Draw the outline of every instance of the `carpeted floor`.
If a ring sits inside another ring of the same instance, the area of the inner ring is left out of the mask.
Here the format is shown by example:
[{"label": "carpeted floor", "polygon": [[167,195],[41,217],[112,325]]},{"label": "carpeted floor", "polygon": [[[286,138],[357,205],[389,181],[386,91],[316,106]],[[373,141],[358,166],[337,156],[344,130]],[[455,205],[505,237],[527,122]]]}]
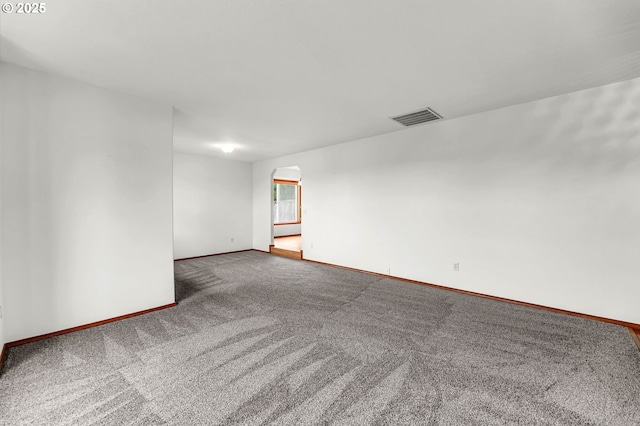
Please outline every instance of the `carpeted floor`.
[{"label": "carpeted floor", "polygon": [[0,422],[5,425],[110,424],[288,424],[385,424],[498,425],[503,424],[640,425],[640,354],[626,328],[321,265],[282,258],[258,252],[245,252],[176,262],[177,307],[10,349],[0,381]]}]

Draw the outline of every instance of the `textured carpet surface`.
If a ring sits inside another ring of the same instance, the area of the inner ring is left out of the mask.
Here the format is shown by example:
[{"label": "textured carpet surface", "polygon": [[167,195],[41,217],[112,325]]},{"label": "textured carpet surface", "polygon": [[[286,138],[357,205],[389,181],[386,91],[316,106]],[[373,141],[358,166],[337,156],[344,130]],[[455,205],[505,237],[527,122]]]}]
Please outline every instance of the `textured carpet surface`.
[{"label": "textured carpet surface", "polygon": [[583,425],[597,424],[640,425],[640,354],[626,328],[306,262],[291,260],[254,251],[175,262],[177,307],[10,349],[0,380],[0,422],[7,425],[30,424],[187,424],[420,424],[465,425],[538,424]]}]

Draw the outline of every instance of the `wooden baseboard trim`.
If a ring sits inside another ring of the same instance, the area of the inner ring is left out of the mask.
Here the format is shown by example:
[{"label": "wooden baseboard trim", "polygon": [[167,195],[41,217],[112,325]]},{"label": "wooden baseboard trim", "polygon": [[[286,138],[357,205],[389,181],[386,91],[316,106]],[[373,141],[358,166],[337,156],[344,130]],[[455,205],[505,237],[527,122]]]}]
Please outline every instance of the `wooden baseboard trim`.
[{"label": "wooden baseboard trim", "polygon": [[300,252],[272,247],[271,246],[270,251],[271,254],[289,258],[297,260],[301,260],[302,258],[302,254],[301,250]]},{"label": "wooden baseboard trim", "polygon": [[636,328],[628,327],[628,329],[634,341],[638,347],[639,351],[640,349],[640,328]]},{"label": "wooden baseboard trim", "polygon": [[203,258],[207,257],[224,255],[229,254],[240,253],[255,250],[253,249],[243,249],[245,250],[240,250],[228,252],[218,253],[205,255],[190,257],[184,258],[174,259],[174,261],[179,261],[195,259]]},{"label": "wooden baseboard trim", "polygon": [[86,329],[129,318],[176,306],[178,304],[174,302],[169,304],[161,306],[116,317],[95,322],[50,333],[23,339],[7,343],[3,346],[7,348],[18,346],[57,336],[74,332]]},{"label": "wooden baseboard trim", "polygon": [[[419,281],[390,275],[382,274],[364,270],[307,259],[302,260],[318,264],[340,268],[369,274],[379,276],[385,278],[389,278],[411,283],[460,293],[519,305],[583,318],[598,321],[614,324],[636,330],[640,330],[640,324],[638,324],[597,316],[556,308],[526,302],[470,291]],[[636,334],[636,338],[639,338]]]}]

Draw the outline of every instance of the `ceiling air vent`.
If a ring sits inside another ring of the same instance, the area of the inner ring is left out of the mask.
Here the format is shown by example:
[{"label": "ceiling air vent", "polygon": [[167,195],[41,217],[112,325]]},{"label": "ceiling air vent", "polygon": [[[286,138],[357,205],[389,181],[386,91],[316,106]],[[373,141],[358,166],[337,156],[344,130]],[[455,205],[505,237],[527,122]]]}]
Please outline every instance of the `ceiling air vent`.
[{"label": "ceiling air vent", "polygon": [[407,127],[441,119],[443,118],[430,108],[426,108],[412,113],[401,115],[402,116],[391,117],[391,119],[396,121]]}]

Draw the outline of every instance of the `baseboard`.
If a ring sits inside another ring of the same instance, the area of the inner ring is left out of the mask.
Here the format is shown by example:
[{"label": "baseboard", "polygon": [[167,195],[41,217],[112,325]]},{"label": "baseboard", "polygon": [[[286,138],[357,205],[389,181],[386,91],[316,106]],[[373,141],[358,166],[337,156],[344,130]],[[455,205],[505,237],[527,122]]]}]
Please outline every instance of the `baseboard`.
[{"label": "baseboard", "polygon": [[174,261],[178,261],[195,259],[207,257],[223,255],[230,254],[245,252],[255,250],[253,249],[243,249],[245,250],[240,250],[228,252],[218,253],[205,255],[190,257],[184,258],[174,259]]},{"label": "baseboard", "polygon": [[274,247],[270,247],[270,252],[271,254],[289,258],[297,260],[301,260],[302,258],[302,251],[299,252],[290,250],[282,249]]},{"label": "baseboard", "polygon": [[9,348],[26,344],[49,338],[82,330],[129,318],[176,306],[178,304],[174,302],[169,304],[132,313],[91,323],[58,331],[53,332],[19,340],[7,343],[3,347]]},{"label": "baseboard", "polygon": [[[395,276],[377,273],[360,269],[354,268],[323,262],[302,258],[303,261],[355,271],[386,278],[390,278],[406,282],[460,293],[519,305],[583,318],[598,321],[609,323],[629,328],[635,330],[640,330],[640,324],[638,324],[597,316],[561,309],[549,307],[541,305],[495,296],[434,284]],[[638,345],[640,337],[636,334],[634,339]]]}]

